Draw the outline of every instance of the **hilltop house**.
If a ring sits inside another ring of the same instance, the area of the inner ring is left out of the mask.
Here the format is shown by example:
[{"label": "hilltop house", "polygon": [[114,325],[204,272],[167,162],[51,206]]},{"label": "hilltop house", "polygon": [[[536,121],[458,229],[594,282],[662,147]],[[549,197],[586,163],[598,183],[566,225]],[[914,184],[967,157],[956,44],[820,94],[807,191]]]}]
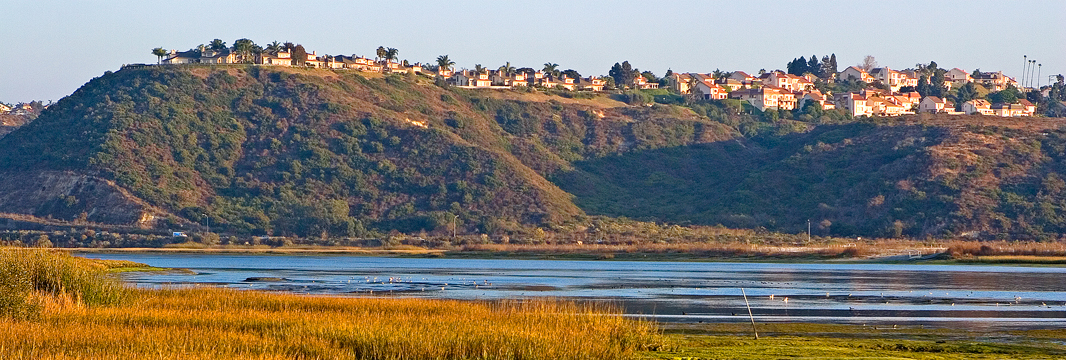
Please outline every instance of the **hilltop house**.
[{"label": "hilltop house", "polygon": [[836,102],[839,107],[853,116],[869,116],[873,114],[871,106],[869,106],[867,97],[860,93],[845,93],[838,98]]},{"label": "hilltop house", "polygon": [[807,91],[813,88],[813,82],[804,77],[786,73],[779,71],[775,71],[762,76],[762,82],[763,86],[770,86],[782,88],[792,91]]},{"label": "hilltop house", "polygon": [[828,101],[827,97],[820,92],[816,90],[804,93],[802,97],[799,98],[797,106],[801,109],[805,107],[808,102],[812,102],[816,103],[824,110],[836,109],[836,107],[833,103]]},{"label": "hilltop house", "polygon": [[636,89],[657,89],[659,86],[659,84],[654,82],[648,82],[644,76],[636,76],[633,80],[632,87]]},{"label": "hilltop house", "polygon": [[490,87],[492,83],[490,76],[487,72],[478,73],[472,70],[462,70],[455,73],[451,79],[454,85],[462,87]]},{"label": "hilltop house", "polygon": [[768,109],[780,109],[791,110],[795,108],[796,104],[796,98],[794,94],[786,89],[769,86],[764,86],[757,89],[748,89],[735,91],[729,94],[731,98],[743,100],[748,102],[761,111]]},{"label": "hilltop house", "polygon": [[954,113],[954,104],[950,101],[934,96],[927,96],[919,103],[919,111],[927,113],[941,113],[943,112]]},{"label": "hilltop house", "polygon": [[991,104],[987,100],[981,99],[975,99],[963,103],[962,107],[962,111],[967,114],[993,115],[993,112],[991,108]]},{"label": "hilltop house", "polygon": [[973,79],[970,73],[967,72],[958,68],[954,68],[944,74],[946,78],[954,83],[964,83],[972,81]]},{"label": "hilltop house", "polygon": [[719,85],[711,81],[702,81],[697,84],[697,88],[706,100],[719,100],[728,99],[729,93],[726,89]]},{"label": "hilltop house", "polygon": [[838,80],[857,80],[868,83],[872,81],[870,75],[865,71],[855,66],[850,66],[847,68],[838,75]]},{"label": "hilltop house", "polygon": [[973,81],[984,86],[992,91],[1000,91],[1005,89],[1009,86],[1016,86],[1017,84],[1015,80],[1003,74],[1001,70],[1000,72],[980,72],[977,76],[973,78]]},{"label": "hilltop house", "polygon": [[204,50],[199,57],[199,63],[218,64],[233,64],[237,62],[236,54],[228,49],[223,49],[218,51],[212,50]]},{"label": "hilltop house", "polygon": [[731,79],[739,82],[743,86],[749,86],[753,85],[756,78],[742,71],[735,71],[728,76],[727,79]]},{"label": "hilltop house", "polygon": [[909,86],[913,87],[917,85],[918,81],[917,77],[913,77],[906,72],[896,71],[886,67],[872,69],[869,75],[873,80],[878,81],[887,86],[894,92],[899,91],[900,87]]},{"label": "hilltop house", "polygon": [[579,79],[579,82],[577,83],[578,89],[582,90],[595,91],[603,91],[605,83],[601,78],[590,77],[583,79]]}]

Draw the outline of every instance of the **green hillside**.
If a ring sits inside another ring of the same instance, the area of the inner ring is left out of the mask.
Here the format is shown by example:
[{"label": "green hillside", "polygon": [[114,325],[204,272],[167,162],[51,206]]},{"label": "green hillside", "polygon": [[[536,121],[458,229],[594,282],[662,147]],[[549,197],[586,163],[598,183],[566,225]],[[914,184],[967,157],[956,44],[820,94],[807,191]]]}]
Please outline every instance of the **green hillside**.
[{"label": "green hillside", "polygon": [[[47,110],[35,121],[0,140],[0,170],[9,173],[67,172],[102,177],[166,212],[152,226],[169,229],[190,222],[239,233],[346,236],[364,235],[367,231],[448,231],[453,220],[466,229],[492,233],[573,221],[585,215],[568,194],[544,178],[546,174],[569,167],[570,162],[629,150],[677,146],[732,137],[731,129],[678,107],[625,107],[611,100],[583,101],[559,97],[559,101],[525,101],[492,94],[442,88],[425,78],[395,76],[368,79],[354,73],[311,70],[197,66],[129,68],[97,78]],[[65,192],[51,193],[42,188],[18,199],[21,206],[38,203],[36,215],[107,222],[117,218],[90,206],[98,202]],[[65,211],[51,211],[61,202]]]},{"label": "green hillside", "polygon": [[[576,196],[577,204],[590,213],[643,219],[748,228],[763,227],[773,231],[806,232],[808,219],[815,235],[901,237],[945,237],[964,236],[1007,239],[1052,239],[1066,231],[1066,185],[1063,181],[1066,131],[966,125],[915,125],[893,119],[881,124],[865,123],[819,126],[808,132],[744,139],[612,156],[575,163],[575,170],[555,175],[556,183]],[[643,172],[627,171],[639,167]]]},{"label": "green hillside", "polygon": [[675,104],[626,105],[635,96],[560,92],[456,89],[418,75],[385,76],[323,70],[245,66],[153,66],[128,68],[94,79],[0,141],[0,213],[26,214],[44,218],[171,229],[193,229],[210,224],[215,231],[312,237],[361,236],[392,231],[450,233],[453,220],[461,231],[500,234],[568,224],[578,230],[590,214],[682,224],[719,225],[797,233],[806,231],[808,219],[815,235],[1050,239],[1066,231],[1066,131],[1062,119],[1004,119],[988,117],[913,116],[908,118],[856,120],[834,111],[760,113],[738,101],[695,102],[678,96],[655,94],[656,101]]}]

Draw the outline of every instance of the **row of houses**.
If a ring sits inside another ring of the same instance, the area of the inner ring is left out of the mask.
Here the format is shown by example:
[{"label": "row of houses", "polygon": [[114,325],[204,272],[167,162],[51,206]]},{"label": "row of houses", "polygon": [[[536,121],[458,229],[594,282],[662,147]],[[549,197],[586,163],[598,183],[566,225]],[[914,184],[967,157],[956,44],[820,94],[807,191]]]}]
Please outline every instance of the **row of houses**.
[{"label": "row of houses", "polygon": [[0,114],[17,115],[27,115],[39,112],[48,106],[42,106],[36,109],[34,108],[33,104],[27,103],[23,103],[11,106],[1,103],[0,104]]},{"label": "row of houses", "polygon": [[[555,75],[546,73],[542,71],[526,72],[511,71],[507,72],[495,70],[478,71],[465,69],[453,72],[447,69],[439,69],[436,76],[447,81],[453,85],[466,88],[510,88],[536,86],[547,88],[559,88],[574,91],[603,91],[606,84],[605,78],[600,77],[572,78],[564,74]],[[649,83],[645,82],[642,88],[647,89],[657,88],[658,83]]]},{"label": "row of houses", "polygon": [[[162,60],[162,64],[228,64],[249,63],[261,65],[280,66],[293,66],[294,62],[293,54],[288,51],[280,51],[276,53],[253,54],[248,60],[230,49],[216,50],[205,49],[201,51],[194,50],[185,52],[171,51],[167,58]],[[303,66],[316,68],[335,69],[349,69],[367,72],[422,72],[421,64],[407,65],[392,61],[381,61],[359,56],[328,55],[322,56],[313,51],[303,59]]]},{"label": "row of houses", "polygon": [[[689,73],[673,73],[667,80],[670,87],[681,94],[688,94],[696,91],[707,100],[736,99],[745,101],[761,111],[772,109],[790,110],[804,107],[809,102],[817,103],[824,110],[839,109],[854,116],[897,116],[922,112],[995,115],[1000,116],[1032,116],[1036,108],[1024,100],[1014,104],[989,104],[986,100],[972,101],[964,104],[962,112],[956,111],[955,105],[936,97],[923,98],[916,91],[900,92],[903,87],[917,87],[919,74],[913,70],[897,71],[886,67],[873,69],[870,73],[853,66],[846,69],[828,82],[836,80],[857,80],[871,84],[876,81],[886,85],[888,89],[868,87],[860,91],[840,94],[825,94],[815,88],[815,82],[820,79],[810,74],[800,76],[783,72],[779,70],[765,73],[757,77],[741,71],[715,74]],[[976,78],[957,68],[948,72],[946,86],[957,85],[961,82],[978,82],[992,89],[1004,89],[1015,82],[1001,73],[982,73]]]}]

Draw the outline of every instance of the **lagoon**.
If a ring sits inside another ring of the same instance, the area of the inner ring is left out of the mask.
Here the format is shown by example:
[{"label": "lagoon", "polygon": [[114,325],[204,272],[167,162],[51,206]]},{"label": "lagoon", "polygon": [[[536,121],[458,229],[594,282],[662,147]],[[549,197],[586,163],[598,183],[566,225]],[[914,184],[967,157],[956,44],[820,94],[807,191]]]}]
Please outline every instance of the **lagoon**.
[{"label": "lagoon", "polygon": [[470,300],[486,300],[547,297],[610,302],[620,305],[628,315],[668,322],[749,322],[741,289],[747,294],[756,322],[801,322],[995,329],[1061,328],[1066,325],[1066,268],[1056,267],[850,263],[772,263],[527,260],[422,258],[333,255],[243,255],[221,254],[91,253],[84,257],[135,261],[157,267],[190,269],[190,272],[141,272],[122,274],[126,281],[144,287],[212,285],[230,288],[342,296],[383,296]]}]

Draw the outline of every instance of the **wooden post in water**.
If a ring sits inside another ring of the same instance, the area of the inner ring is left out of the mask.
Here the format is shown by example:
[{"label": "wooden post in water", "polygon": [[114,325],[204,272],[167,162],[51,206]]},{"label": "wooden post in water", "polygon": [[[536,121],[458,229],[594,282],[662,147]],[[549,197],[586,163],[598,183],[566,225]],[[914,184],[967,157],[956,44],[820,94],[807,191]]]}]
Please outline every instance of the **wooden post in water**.
[{"label": "wooden post in water", "polygon": [[750,306],[750,305],[746,296],[745,288],[741,288],[742,292],[745,302],[745,304],[749,313],[749,317],[751,321],[752,326],[755,339],[758,340],[758,337],[759,338],[757,333],[756,326]]}]

